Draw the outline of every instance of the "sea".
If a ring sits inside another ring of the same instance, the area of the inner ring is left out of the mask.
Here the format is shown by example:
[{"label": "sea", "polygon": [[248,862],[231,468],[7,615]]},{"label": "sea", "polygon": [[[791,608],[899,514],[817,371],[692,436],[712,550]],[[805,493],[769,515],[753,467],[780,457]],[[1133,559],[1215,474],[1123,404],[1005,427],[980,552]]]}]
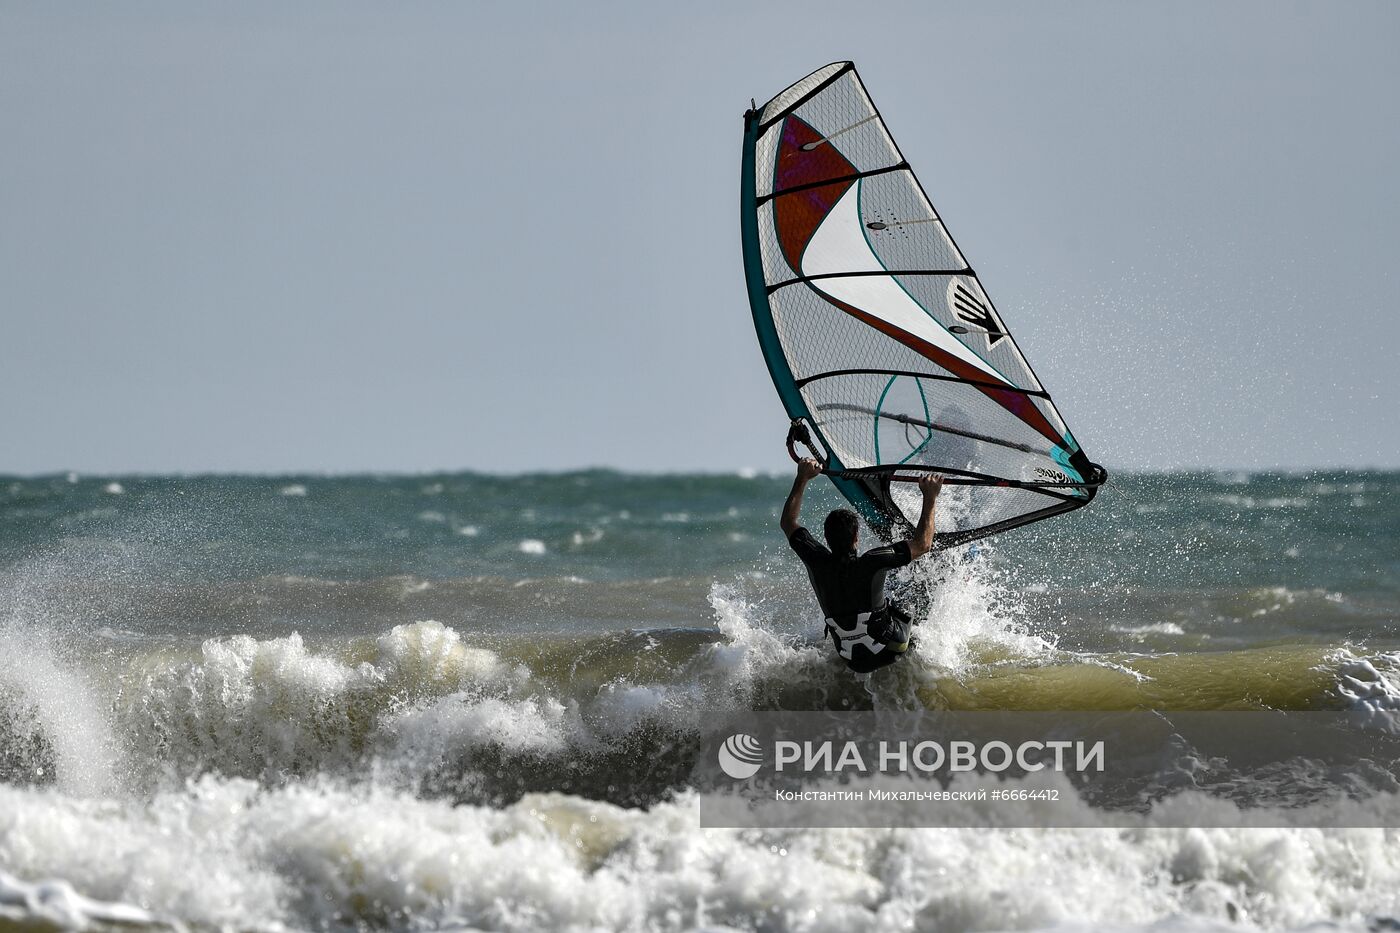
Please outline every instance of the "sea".
[{"label": "sea", "polygon": [[[841,931],[1400,929],[1400,832],[1380,828],[1156,827],[1098,828],[703,829],[691,774],[697,740],[710,718],[755,710],[1394,710],[1400,707],[1400,472],[1121,473],[1087,509],[920,561],[897,576],[923,620],[910,656],[866,679],[852,676],[833,655],[804,574],[776,527],[788,474],[643,475],[599,470],[532,475],[0,476],[0,930],[684,930]],[[839,501],[823,482],[806,505],[812,524]]]}]

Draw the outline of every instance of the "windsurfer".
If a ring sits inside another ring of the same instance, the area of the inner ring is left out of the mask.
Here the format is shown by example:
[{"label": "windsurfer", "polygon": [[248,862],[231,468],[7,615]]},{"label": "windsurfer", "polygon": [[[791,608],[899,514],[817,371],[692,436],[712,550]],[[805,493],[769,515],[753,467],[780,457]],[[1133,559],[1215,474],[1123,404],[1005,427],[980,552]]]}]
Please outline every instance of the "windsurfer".
[{"label": "windsurfer", "polygon": [[800,461],[793,487],[783,507],[780,525],[790,544],[804,564],[837,651],[853,671],[865,673],[893,663],[912,645],[910,616],[887,599],[884,586],[889,571],[909,563],[931,550],[934,536],[934,506],[943,482],[940,476],[924,476],[918,483],[923,498],[921,514],[913,537],[858,554],[859,518],[849,509],[836,509],[824,521],[825,546],[799,522],[802,500],[807,483],[822,472],[820,462],[811,458]]}]

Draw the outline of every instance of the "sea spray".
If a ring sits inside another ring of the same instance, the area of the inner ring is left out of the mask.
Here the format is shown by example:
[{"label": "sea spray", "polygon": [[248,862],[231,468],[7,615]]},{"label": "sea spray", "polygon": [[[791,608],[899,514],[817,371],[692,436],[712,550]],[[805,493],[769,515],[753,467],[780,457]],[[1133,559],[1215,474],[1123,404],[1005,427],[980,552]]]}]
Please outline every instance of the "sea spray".
[{"label": "sea spray", "polygon": [[119,780],[119,749],[97,689],[85,672],[56,657],[49,644],[27,630],[12,626],[0,631],[0,761],[0,774],[9,780],[25,783],[56,783],[64,792],[93,797],[110,791]]},{"label": "sea spray", "polygon": [[98,615],[99,599],[93,587],[73,590],[66,585],[76,575],[110,578],[130,571],[130,550],[79,539],[0,570],[0,775],[22,783],[56,784],[66,793],[93,796],[111,791],[121,780],[122,750],[108,717],[110,681],[86,662],[79,645]]}]

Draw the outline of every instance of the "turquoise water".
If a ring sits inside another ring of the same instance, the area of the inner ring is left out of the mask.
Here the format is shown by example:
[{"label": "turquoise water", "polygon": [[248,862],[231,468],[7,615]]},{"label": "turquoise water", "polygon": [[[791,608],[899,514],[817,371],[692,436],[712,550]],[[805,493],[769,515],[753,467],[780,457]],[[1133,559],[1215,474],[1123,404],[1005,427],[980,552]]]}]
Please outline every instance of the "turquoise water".
[{"label": "turquoise water", "polygon": [[[175,596],[144,615],[119,606],[106,622],[140,631],[146,622],[177,617],[192,636],[201,634],[211,586],[228,593],[295,582],[308,591],[320,584],[369,591],[419,586],[421,607],[462,619],[471,599],[430,595],[464,586],[516,588],[490,604],[498,624],[584,632],[603,623],[630,627],[712,624],[710,607],[691,593],[758,574],[791,578],[793,565],[774,522],[790,480],[785,476],[639,476],[593,470],[574,474],[498,477],[463,474],[404,477],[84,477],[0,478],[0,564],[13,576],[49,564],[55,588],[178,586],[193,605],[184,616]],[[1385,473],[1127,475],[1116,479],[1087,510],[1008,533],[973,552],[1023,602],[1028,622],[1061,628],[1060,637],[1108,647],[1107,628],[1181,627],[1209,640],[1244,645],[1267,639],[1395,641],[1400,612],[1400,474]],[[371,621],[375,603],[328,606],[302,595],[250,621],[316,625],[325,629]],[[812,523],[841,501],[825,483],[809,496],[807,516]],[[609,596],[648,589],[653,599],[610,611]],[[586,583],[574,599],[536,597],[568,583]]]},{"label": "turquoise water", "polygon": [[[776,539],[772,526],[791,479],[785,476],[636,476],[606,470],[564,474],[509,477],[457,474],[404,477],[0,477],[0,560],[9,565],[75,538],[100,538],[158,550],[193,574],[213,580],[292,574],[342,580],[410,574],[433,580],[476,575],[584,576],[590,579],[625,580],[743,572],[768,556]],[[1004,535],[994,541],[999,557],[1029,581],[1063,580],[1080,585],[1157,585],[1180,590],[1219,586],[1319,587],[1395,600],[1400,593],[1400,473],[1145,474],[1118,476],[1088,510]],[[825,483],[808,496],[809,519],[842,502]],[[533,538],[546,546],[542,554],[521,551],[520,543]]]},{"label": "turquoise water", "polygon": [[[765,557],[774,542],[773,525],[790,477],[721,475],[661,476],[589,471],[507,477],[467,474],[337,477],[93,477],[0,478],[0,560],[9,565],[78,536],[188,552],[180,563],[211,579],[285,574],[356,580],[405,573],[436,580],[471,575],[573,575],[612,580],[740,573]],[[1395,598],[1400,590],[1400,474],[1355,472],[1291,474],[1120,474],[1087,510],[996,538],[999,557],[1029,577],[1092,585],[1157,583],[1182,590],[1216,585],[1321,587]],[[809,519],[842,502],[826,484],[817,484],[808,498]],[[543,542],[544,554],[524,553],[518,545],[529,538]]]}]

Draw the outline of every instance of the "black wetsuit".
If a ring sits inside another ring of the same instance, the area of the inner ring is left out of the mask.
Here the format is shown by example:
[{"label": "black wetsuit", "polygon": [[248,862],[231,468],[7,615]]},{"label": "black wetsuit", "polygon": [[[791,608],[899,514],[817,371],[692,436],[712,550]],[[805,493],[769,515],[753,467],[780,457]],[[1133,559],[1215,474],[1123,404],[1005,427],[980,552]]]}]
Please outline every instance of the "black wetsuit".
[{"label": "black wetsuit", "polygon": [[857,554],[835,555],[804,527],[799,526],[789,538],[789,544],[806,566],[811,583],[827,621],[827,629],[839,653],[853,670],[864,673],[894,662],[908,646],[911,617],[885,599],[885,581],[890,570],[909,564],[913,558],[906,540]]}]

